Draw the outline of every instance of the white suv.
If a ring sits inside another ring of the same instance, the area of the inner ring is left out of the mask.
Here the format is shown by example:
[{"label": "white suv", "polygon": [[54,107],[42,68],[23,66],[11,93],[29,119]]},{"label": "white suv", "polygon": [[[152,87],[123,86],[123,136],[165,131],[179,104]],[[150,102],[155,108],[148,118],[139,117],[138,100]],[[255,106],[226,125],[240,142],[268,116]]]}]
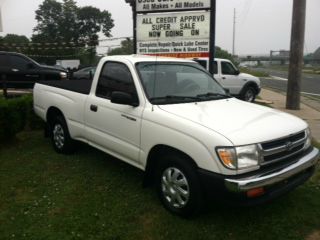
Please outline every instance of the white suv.
[{"label": "white suv", "polygon": [[[254,102],[256,96],[260,93],[261,87],[260,79],[254,76],[240,72],[230,60],[216,58],[214,62],[214,77],[224,88],[229,90],[231,95],[236,96],[245,101]],[[209,69],[208,58],[195,58],[197,59],[192,59],[202,65],[204,68]]]}]

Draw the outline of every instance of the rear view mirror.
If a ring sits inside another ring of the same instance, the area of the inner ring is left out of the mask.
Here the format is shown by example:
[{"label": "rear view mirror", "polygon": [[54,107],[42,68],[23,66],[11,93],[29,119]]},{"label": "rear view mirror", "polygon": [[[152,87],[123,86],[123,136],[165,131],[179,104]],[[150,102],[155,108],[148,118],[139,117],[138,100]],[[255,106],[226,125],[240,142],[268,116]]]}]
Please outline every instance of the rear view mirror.
[{"label": "rear view mirror", "polygon": [[117,104],[123,105],[127,105],[131,106],[136,107],[139,105],[132,96],[132,95],[127,93],[118,91],[113,91],[111,95],[111,102]]}]

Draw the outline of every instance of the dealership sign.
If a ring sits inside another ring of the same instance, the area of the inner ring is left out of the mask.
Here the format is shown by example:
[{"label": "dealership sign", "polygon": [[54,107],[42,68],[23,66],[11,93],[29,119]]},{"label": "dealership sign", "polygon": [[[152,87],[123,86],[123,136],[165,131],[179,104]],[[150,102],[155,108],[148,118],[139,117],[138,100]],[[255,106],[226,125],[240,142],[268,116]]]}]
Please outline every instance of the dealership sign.
[{"label": "dealership sign", "polygon": [[206,11],[199,11],[195,12],[178,12],[176,13],[137,15],[137,54],[151,54],[180,57],[203,57],[208,56],[210,46],[210,12]]},{"label": "dealership sign", "polygon": [[186,58],[208,57],[211,61],[209,61],[209,69],[213,72],[213,68],[215,29],[215,16],[216,0],[125,0],[133,6],[134,22],[134,52],[138,54],[164,56]]},{"label": "dealership sign", "polygon": [[187,11],[191,10],[208,9],[211,7],[211,0],[180,0],[136,0],[136,11],[139,12],[151,12],[158,11],[156,12],[164,11],[162,12],[171,11],[180,11],[182,10]]}]

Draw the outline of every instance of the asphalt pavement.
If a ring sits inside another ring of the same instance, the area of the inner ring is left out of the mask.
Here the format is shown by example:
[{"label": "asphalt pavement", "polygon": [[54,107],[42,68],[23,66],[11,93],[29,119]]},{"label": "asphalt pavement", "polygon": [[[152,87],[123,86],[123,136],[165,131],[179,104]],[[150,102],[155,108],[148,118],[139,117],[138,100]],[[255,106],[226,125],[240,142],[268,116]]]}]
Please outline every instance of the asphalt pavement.
[{"label": "asphalt pavement", "polygon": [[[265,68],[254,68],[254,70],[265,72],[269,74],[271,76],[268,78],[261,78],[262,86],[277,89],[281,91],[286,92],[288,79],[288,72],[286,71],[277,70]],[[302,93],[312,96],[316,96],[320,97],[320,74],[311,74],[303,73],[302,78]]]}]

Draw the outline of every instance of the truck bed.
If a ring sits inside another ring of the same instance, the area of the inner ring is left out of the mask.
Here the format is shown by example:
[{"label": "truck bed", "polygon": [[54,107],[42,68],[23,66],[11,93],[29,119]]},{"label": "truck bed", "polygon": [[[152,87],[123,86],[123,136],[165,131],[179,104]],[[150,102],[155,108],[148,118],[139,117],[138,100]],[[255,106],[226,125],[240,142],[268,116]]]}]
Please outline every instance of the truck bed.
[{"label": "truck bed", "polygon": [[92,81],[88,80],[65,80],[61,81],[43,81],[39,82],[40,84],[58,88],[66,90],[83,94],[88,95],[89,95],[91,89]]}]

